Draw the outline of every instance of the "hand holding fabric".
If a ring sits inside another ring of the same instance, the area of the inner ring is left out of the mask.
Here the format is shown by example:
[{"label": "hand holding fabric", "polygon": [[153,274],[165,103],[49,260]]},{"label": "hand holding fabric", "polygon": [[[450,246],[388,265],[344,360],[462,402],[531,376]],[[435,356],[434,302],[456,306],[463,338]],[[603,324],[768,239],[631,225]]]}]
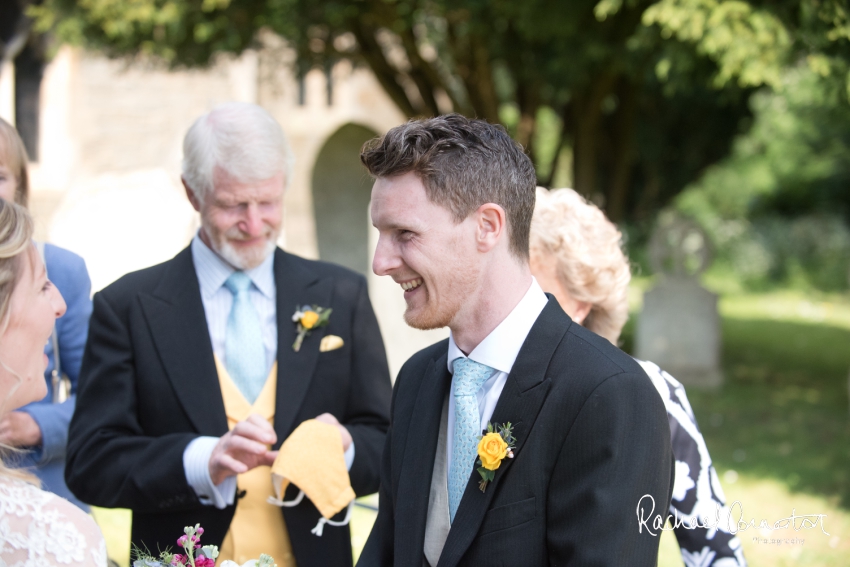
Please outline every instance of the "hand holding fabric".
[{"label": "hand holding fabric", "polygon": [[218,485],[228,477],[244,473],[258,466],[271,466],[277,455],[277,451],[270,451],[268,447],[277,442],[277,436],[273,428],[267,421],[257,414],[253,414],[245,420],[239,423],[219,440],[212,452],[209,463],[210,477],[214,485]]},{"label": "hand holding fabric", "polygon": [[343,445],[343,452],[347,451],[353,442],[352,437],[347,428],[340,424],[336,417],[329,413],[323,413],[315,418],[317,421],[335,426],[339,429]]}]

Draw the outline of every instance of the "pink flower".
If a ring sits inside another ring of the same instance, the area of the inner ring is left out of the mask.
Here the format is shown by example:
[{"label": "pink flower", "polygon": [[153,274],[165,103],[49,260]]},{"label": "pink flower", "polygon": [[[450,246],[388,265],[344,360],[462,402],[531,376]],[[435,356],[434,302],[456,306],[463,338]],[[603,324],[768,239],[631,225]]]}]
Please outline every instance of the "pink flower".
[{"label": "pink flower", "polygon": [[187,558],[186,556],[179,554],[175,554],[172,559],[172,565],[174,566],[181,565],[185,565]]},{"label": "pink flower", "polygon": [[177,539],[177,544],[182,547],[185,547],[188,540],[188,536],[184,535]]},{"label": "pink flower", "polygon": [[195,567],[215,567],[215,560],[203,557],[195,558]]}]

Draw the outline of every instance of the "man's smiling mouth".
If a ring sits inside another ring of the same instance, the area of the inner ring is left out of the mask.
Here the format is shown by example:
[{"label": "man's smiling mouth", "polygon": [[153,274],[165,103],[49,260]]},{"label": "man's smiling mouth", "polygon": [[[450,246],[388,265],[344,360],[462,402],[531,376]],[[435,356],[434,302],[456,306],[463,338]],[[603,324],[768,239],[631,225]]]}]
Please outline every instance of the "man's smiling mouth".
[{"label": "man's smiling mouth", "polygon": [[399,285],[402,287],[404,291],[410,291],[415,289],[422,285],[423,281],[422,278],[406,282],[401,282]]}]

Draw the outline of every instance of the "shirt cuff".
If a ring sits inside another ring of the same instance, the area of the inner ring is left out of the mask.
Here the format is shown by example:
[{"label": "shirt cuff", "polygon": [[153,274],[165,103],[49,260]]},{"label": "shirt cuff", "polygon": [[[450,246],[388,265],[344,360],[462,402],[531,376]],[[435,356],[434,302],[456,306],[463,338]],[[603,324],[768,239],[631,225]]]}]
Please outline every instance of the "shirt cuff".
[{"label": "shirt cuff", "polygon": [[202,504],[214,506],[220,510],[234,503],[237,486],[237,476],[229,476],[217,486],[213,484],[209,472],[209,463],[212,452],[220,438],[215,437],[201,436],[195,439],[184,449],[183,461],[187,482],[195,492]]},{"label": "shirt cuff", "polygon": [[353,440],[349,447],[344,453],[344,457],[347,470],[350,471],[351,467],[352,467],[355,455],[355,446]]}]

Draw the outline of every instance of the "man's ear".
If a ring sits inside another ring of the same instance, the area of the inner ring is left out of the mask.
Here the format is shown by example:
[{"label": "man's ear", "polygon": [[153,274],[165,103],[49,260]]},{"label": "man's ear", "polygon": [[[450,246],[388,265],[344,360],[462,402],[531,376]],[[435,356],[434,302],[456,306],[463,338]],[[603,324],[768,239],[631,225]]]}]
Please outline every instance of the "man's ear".
[{"label": "man's ear", "polygon": [[200,212],[201,204],[195,193],[188,184],[185,179],[181,175],[181,182],[184,187],[188,200],[196,211]]},{"label": "man's ear", "polygon": [[477,215],[477,233],[476,231],[478,249],[482,252],[488,252],[496,246],[506,231],[506,213],[502,207],[493,203],[485,203],[479,207],[475,214]]}]

